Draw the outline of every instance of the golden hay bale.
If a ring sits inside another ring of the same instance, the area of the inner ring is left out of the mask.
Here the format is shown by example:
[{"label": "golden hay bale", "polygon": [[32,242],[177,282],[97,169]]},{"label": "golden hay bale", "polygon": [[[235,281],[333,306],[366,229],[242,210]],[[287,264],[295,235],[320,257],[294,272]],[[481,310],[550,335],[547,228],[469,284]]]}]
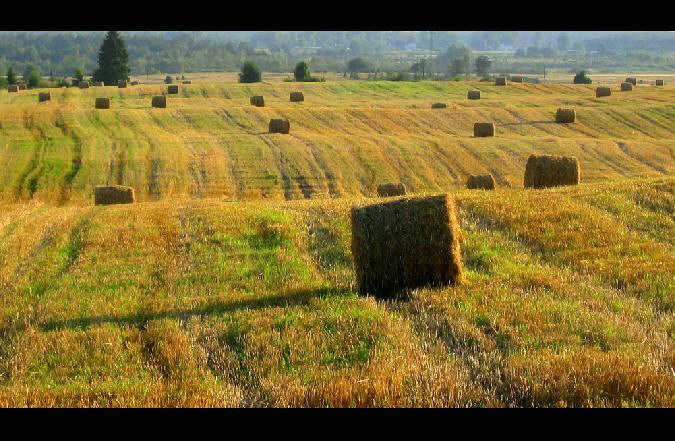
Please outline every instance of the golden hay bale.
[{"label": "golden hay bale", "polygon": [[139,82],[137,81],[133,81],[129,83],[131,84],[129,85],[134,86],[139,84]]},{"label": "golden hay bale", "polygon": [[95,82],[94,85],[96,87],[104,87],[105,85],[103,81],[98,81],[100,82]]},{"label": "golden hay bale", "polygon": [[655,80],[655,85],[658,86],[664,86],[664,80],[660,79],[656,79],[658,80]]},{"label": "golden hay bale", "polygon": [[633,87],[633,84],[628,82],[623,82],[625,83],[621,83],[621,91],[632,91]]},{"label": "golden hay bale", "polygon": [[49,92],[42,92],[38,94],[38,100],[39,102],[43,102],[50,101],[51,99],[51,93]]},{"label": "golden hay bale", "polygon": [[524,82],[524,78],[521,76],[511,76],[510,81],[516,83],[522,83]]},{"label": "golden hay bale", "polygon": [[109,109],[110,107],[110,98],[96,98],[95,103],[95,109]]},{"label": "golden hay bale", "polygon": [[178,94],[179,92],[179,86],[177,85],[168,85],[167,88],[167,93],[170,94]]},{"label": "golden hay bale", "polygon": [[490,174],[485,175],[470,175],[467,181],[467,189],[474,189],[495,190],[495,182],[494,177]]},{"label": "golden hay bale", "polygon": [[27,90],[27,86],[24,84],[20,84],[19,86],[18,84],[18,89],[21,90]]},{"label": "golden hay bale", "polygon": [[494,123],[474,123],[474,137],[491,137],[495,136],[495,127]]},{"label": "golden hay bale", "polygon": [[151,104],[153,108],[165,108],[167,107],[167,103],[166,96],[162,95],[158,96],[153,96]]},{"label": "golden hay bale", "polygon": [[379,298],[391,298],[401,289],[413,289],[424,286],[442,286],[461,283],[463,279],[463,269],[459,240],[460,234],[454,201],[448,194],[415,198],[407,198],[360,207],[352,207],[351,214],[352,241],[351,245],[359,293],[372,294]]},{"label": "golden hay bale", "polygon": [[566,185],[578,185],[580,181],[580,168],[579,163],[576,157],[568,157],[549,155],[531,155],[527,161],[524,182],[524,188],[542,188]]},{"label": "golden hay bale", "polygon": [[79,88],[82,89],[89,88],[90,86],[89,82],[87,81],[80,81],[79,84]]},{"label": "golden hay bale", "polygon": [[480,91],[469,90],[467,94],[467,98],[470,100],[478,100],[481,98],[481,94]]},{"label": "golden hay bale", "polygon": [[250,104],[255,106],[258,107],[265,107],[264,98],[263,96],[252,96],[250,99]]},{"label": "golden hay bale", "polygon": [[304,94],[301,92],[291,92],[290,95],[290,102],[304,102]]},{"label": "golden hay bale", "polygon": [[495,80],[495,85],[498,86],[503,86],[507,85],[507,81],[505,77],[496,77]]},{"label": "golden hay bale", "polygon": [[432,109],[443,109],[447,108],[447,104],[443,103],[433,103],[431,106]]},{"label": "golden hay bale", "polygon": [[18,85],[9,85],[8,88],[8,93],[15,93],[19,91],[20,90]]},{"label": "golden hay bale", "polygon": [[576,119],[576,113],[574,109],[568,109],[558,108],[556,114],[556,123],[574,123]]},{"label": "golden hay bale", "polygon": [[600,97],[611,96],[611,89],[608,87],[597,87],[596,90],[596,97]]},{"label": "golden hay bale", "polygon": [[386,183],[378,186],[377,189],[377,193],[379,197],[391,197],[405,195],[406,191],[404,184],[400,183]]},{"label": "golden hay bale", "polygon": [[192,80],[184,80],[183,79],[182,84],[192,84],[191,81]]},{"label": "golden hay bale", "polygon": [[133,188],[119,185],[114,185],[112,186],[96,186],[94,190],[95,201],[95,205],[124,204],[132,203],[135,202],[135,193]]},{"label": "golden hay bale", "polygon": [[118,80],[118,88],[127,88],[128,85],[126,80]]},{"label": "golden hay bale", "polygon": [[637,85],[637,79],[633,77],[629,77],[624,81],[627,83],[629,83],[635,86]]},{"label": "golden hay bale", "polygon": [[269,133],[275,133],[288,134],[290,130],[290,121],[286,119],[271,119],[269,123]]}]

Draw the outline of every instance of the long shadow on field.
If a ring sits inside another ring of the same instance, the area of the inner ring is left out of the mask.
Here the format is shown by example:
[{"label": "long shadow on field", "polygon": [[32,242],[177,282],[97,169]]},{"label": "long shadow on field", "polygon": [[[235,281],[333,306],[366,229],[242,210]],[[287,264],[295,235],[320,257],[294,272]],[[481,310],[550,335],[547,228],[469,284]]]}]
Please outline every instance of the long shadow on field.
[{"label": "long shadow on field", "polygon": [[243,310],[256,310],[277,307],[307,305],[313,298],[322,298],[335,297],[350,293],[350,290],[326,287],[318,289],[289,291],[283,294],[229,302],[220,300],[211,303],[205,306],[191,309],[176,309],[153,313],[139,313],[120,316],[105,315],[74,319],[48,321],[41,326],[42,331],[51,331],[65,329],[82,329],[108,323],[116,324],[143,325],[149,321],[166,318],[185,320],[193,316],[202,316],[215,315]]}]

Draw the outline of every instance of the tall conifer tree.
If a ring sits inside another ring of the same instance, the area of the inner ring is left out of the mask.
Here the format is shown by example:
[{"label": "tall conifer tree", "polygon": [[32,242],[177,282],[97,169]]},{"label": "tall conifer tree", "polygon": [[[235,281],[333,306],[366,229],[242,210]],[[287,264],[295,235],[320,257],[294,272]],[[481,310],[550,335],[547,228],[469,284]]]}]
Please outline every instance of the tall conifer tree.
[{"label": "tall conifer tree", "polygon": [[128,64],[128,56],[124,42],[117,31],[109,31],[106,36],[100,49],[98,57],[99,68],[94,72],[93,81],[102,81],[106,84],[111,85],[117,84],[117,80],[125,80],[129,77],[130,71]]}]

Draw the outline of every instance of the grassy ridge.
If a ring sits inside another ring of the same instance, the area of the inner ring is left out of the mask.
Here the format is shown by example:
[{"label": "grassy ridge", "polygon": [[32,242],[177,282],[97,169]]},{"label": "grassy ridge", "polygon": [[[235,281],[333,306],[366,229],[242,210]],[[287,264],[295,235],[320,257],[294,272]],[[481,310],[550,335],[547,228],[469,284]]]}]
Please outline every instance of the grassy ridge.
[{"label": "grassy ridge", "polygon": [[[673,87],[638,86],[633,92],[616,92],[611,97],[595,99],[593,86],[513,84],[502,88],[486,83],[421,82],[413,83],[345,81],[336,83],[214,84],[181,85],[181,94],[169,97],[169,109],[150,109],[150,97],[163,91],[164,86],[143,85],[121,90],[114,87],[54,90],[52,102],[37,104],[37,90],[11,94],[0,90],[0,163],[12,165],[0,168],[0,201],[11,202],[35,199],[51,203],[91,204],[92,187],[107,183],[133,186],[141,202],[177,198],[224,197],[228,199],[293,199],[372,195],[379,182],[402,181],[415,192],[451,190],[462,187],[468,174],[492,172],[501,186],[521,188],[525,161],[533,152],[575,155],[580,159],[584,182],[605,181],[623,177],[656,177],[675,173],[675,111]],[[552,123],[556,108],[573,105],[578,111],[578,122],[570,126]],[[288,117],[292,123],[291,136],[267,134],[268,120],[275,117]],[[497,138],[472,138],[473,122],[496,121],[498,134]],[[92,109],[96,96],[112,96],[113,108],[104,112]],[[264,94],[267,108],[250,107],[247,99],[253,94]],[[303,104],[288,103],[288,93],[293,90],[302,90],[307,98]],[[467,89],[481,89],[483,100],[466,101]],[[447,101],[449,109],[430,110],[431,102]]]}]

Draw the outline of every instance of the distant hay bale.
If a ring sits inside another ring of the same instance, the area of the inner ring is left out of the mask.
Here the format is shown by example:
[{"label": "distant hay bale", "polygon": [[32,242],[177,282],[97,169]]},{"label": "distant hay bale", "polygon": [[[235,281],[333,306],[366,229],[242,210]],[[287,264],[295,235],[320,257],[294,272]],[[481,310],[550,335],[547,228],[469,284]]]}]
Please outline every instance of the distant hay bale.
[{"label": "distant hay bale", "polygon": [[658,80],[655,80],[655,85],[658,86],[664,86],[664,80],[660,79],[656,79]]},{"label": "distant hay bale", "polygon": [[178,94],[179,92],[179,86],[177,85],[168,85],[167,88],[167,93],[170,94]]},{"label": "distant hay bale", "polygon": [[82,89],[89,88],[90,86],[89,82],[87,81],[80,81],[79,84],[79,88]]},{"label": "distant hay bale", "polygon": [[138,85],[140,83],[137,81],[133,81],[129,84],[132,86]]},{"label": "distant hay bale", "polygon": [[127,88],[128,85],[126,80],[118,80],[118,88]]},{"label": "distant hay bale", "polygon": [[476,189],[495,190],[495,182],[494,177],[490,174],[485,175],[469,175],[467,182],[467,189]]},{"label": "distant hay bale", "polygon": [[133,188],[119,185],[115,185],[111,186],[96,186],[94,190],[95,201],[95,205],[126,204],[135,202],[135,193]]},{"label": "distant hay bale", "polygon": [[576,119],[576,113],[574,109],[568,109],[558,108],[556,114],[556,123],[574,123]]},{"label": "distant hay bale", "polygon": [[43,102],[50,101],[51,99],[51,94],[52,93],[48,92],[41,93],[43,92],[39,93],[38,98],[39,102]]},{"label": "distant hay bale", "polygon": [[304,102],[304,94],[301,92],[291,92],[290,95],[290,102]]},{"label": "distant hay bale", "polygon": [[506,77],[496,77],[495,80],[495,85],[498,86],[503,86],[507,85],[507,82]]},{"label": "distant hay bale", "polygon": [[95,108],[98,109],[109,109],[110,107],[110,98],[96,98],[95,103]]},{"label": "distant hay bale", "polygon": [[628,82],[623,82],[625,83],[621,83],[621,91],[632,91],[633,87],[633,84]]},{"label": "distant hay bale", "polygon": [[524,82],[524,78],[521,76],[511,76],[510,81],[516,83],[522,83]]},{"label": "distant hay bale", "polygon": [[182,84],[192,84],[191,81],[192,80],[184,80],[183,79]]},{"label": "distant hay bale", "polygon": [[474,137],[495,137],[495,127],[494,123],[474,123]]},{"label": "distant hay bale", "polygon": [[444,195],[401,199],[360,207],[352,207],[351,216],[352,239],[351,246],[359,293],[373,295],[379,298],[392,298],[398,290],[430,286],[442,286],[459,284],[464,279],[459,240],[460,234],[454,201],[448,194]]},{"label": "distant hay bale", "polygon": [[153,96],[151,104],[153,108],[166,108],[167,106],[167,101],[166,96],[162,95],[158,96]]},{"label": "distant hay bale", "polygon": [[443,109],[447,108],[447,104],[443,103],[433,103],[431,107],[433,109]]},{"label": "distant hay bale", "polygon": [[27,86],[24,84],[20,84],[19,86],[18,84],[18,89],[21,90],[27,90]]},{"label": "distant hay bale", "polygon": [[103,87],[105,86],[104,82],[100,81],[99,82],[95,82],[94,85],[96,87]]},{"label": "distant hay bale", "polygon": [[275,133],[288,134],[290,130],[290,121],[286,119],[271,119],[269,123],[269,133]]},{"label": "distant hay bale", "polygon": [[252,96],[250,99],[250,104],[257,107],[265,107],[264,98],[263,96]]},{"label": "distant hay bale", "polygon": [[467,94],[467,98],[470,100],[478,100],[481,98],[481,94],[480,91],[470,90],[469,90]]},{"label": "distant hay bale", "polygon": [[9,85],[8,88],[8,93],[17,93],[19,90],[19,86],[17,85]]},{"label": "distant hay bale", "polygon": [[600,97],[611,96],[611,89],[608,87],[597,87],[596,90],[596,97]]},{"label": "distant hay bale", "polygon": [[386,183],[378,186],[377,189],[377,193],[379,197],[390,197],[401,196],[406,194],[406,189],[403,183]]},{"label": "distant hay bale", "polygon": [[580,168],[579,163],[576,157],[568,157],[549,155],[531,155],[527,161],[524,182],[524,188],[542,188],[566,185],[578,185],[580,181]]},{"label": "distant hay bale", "polygon": [[637,79],[633,77],[627,77],[625,81],[626,83],[630,83],[635,86],[637,85]]}]

